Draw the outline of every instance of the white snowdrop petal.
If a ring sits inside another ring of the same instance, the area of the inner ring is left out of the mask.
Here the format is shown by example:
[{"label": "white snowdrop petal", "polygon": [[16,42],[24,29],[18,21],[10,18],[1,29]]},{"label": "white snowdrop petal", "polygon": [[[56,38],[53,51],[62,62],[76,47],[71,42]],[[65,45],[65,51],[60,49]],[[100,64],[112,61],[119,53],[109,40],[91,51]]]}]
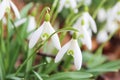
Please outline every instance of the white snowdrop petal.
[{"label": "white snowdrop petal", "polygon": [[69,48],[71,44],[71,40],[67,43],[60,49],[55,58],[55,63],[59,62],[62,58],[66,52]]},{"label": "white snowdrop petal", "polygon": [[[51,38],[54,45],[57,49],[60,49],[61,47],[58,35],[56,34],[54,34]],[[51,25],[50,22],[46,22],[46,29],[49,34],[50,35],[55,32],[55,31]]]},{"label": "white snowdrop petal", "polygon": [[74,48],[73,51],[74,49],[74,63],[77,70],[80,70],[82,65],[82,55],[81,51],[77,42],[77,40],[74,40],[74,46],[73,44]]},{"label": "white snowdrop petal", "polygon": [[27,18],[23,18],[19,20],[18,20],[13,24],[17,27],[18,27],[27,21]]},{"label": "white snowdrop petal", "polygon": [[33,32],[32,36],[29,42],[29,48],[33,48],[38,41],[41,35],[42,31],[44,28],[44,26],[42,25],[34,32]]},{"label": "white snowdrop petal", "polygon": [[34,17],[32,16],[30,16],[29,19],[27,30],[27,32],[29,32],[33,31],[36,27],[36,22]]},{"label": "white snowdrop petal", "polygon": [[61,47],[58,35],[56,34],[54,34],[51,38],[53,43],[58,50],[62,48]]},{"label": "white snowdrop petal", "polygon": [[20,19],[20,14],[17,8],[13,2],[11,1],[10,0],[10,4],[14,12],[16,17],[19,19]]},{"label": "white snowdrop petal", "polygon": [[100,22],[104,22],[106,20],[107,16],[107,14],[104,8],[100,8],[102,9],[99,9],[97,16],[98,21]]},{"label": "white snowdrop petal", "polygon": [[91,5],[92,1],[93,0],[84,0],[84,4],[87,6]]},{"label": "white snowdrop petal", "polygon": [[89,49],[93,48],[92,47],[92,43],[91,38],[89,34],[85,28],[85,27],[84,25],[83,30],[84,34],[83,32],[84,37],[84,41],[86,45],[88,48]]},{"label": "white snowdrop petal", "polygon": [[106,31],[102,30],[98,33],[97,37],[97,41],[100,43],[104,42],[108,39],[108,35]]},{"label": "white snowdrop petal", "polygon": [[95,34],[97,31],[96,23],[95,22],[93,18],[89,15],[89,19],[91,26],[92,29]]},{"label": "white snowdrop petal", "polygon": [[0,4],[0,21],[2,19],[5,13],[6,8],[5,4],[6,6],[6,2],[4,1],[3,0]]},{"label": "white snowdrop petal", "polygon": [[75,13],[77,13],[78,12],[77,5],[76,1],[74,0],[69,0],[70,2],[70,4]]}]

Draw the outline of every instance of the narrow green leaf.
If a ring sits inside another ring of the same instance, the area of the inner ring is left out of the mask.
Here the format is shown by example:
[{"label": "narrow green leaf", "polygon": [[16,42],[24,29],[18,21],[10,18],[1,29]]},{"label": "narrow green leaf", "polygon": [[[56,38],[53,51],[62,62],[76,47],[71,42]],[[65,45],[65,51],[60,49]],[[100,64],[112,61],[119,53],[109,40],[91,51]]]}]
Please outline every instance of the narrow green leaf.
[{"label": "narrow green leaf", "polygon": [[98,68],[110,68],[118,66],[120,66],[120,60],[115,60],[117,61],[113,61],[105,63],[97,67]]},{"label": "narrow green leaf", "polygon": [[33,71],[33,72],[37,77],[39,80],[44,80],[42,78],[37,72]]},{"label": "narrow green leaf", "polygon": [[99,72],[97,73],[106,72],[118,72],[118,69],[110,68],[112,69],[106,68],[100,68],[96,69],[91,69],[87,71],[90,72]]},{"label": "narrow green leaf", "polygon": [[74,79],[72,80],[84,78],[88,78],[92,77],[92,74],[88,73],[78,72],[60,72],[62,73],[57,73],[52,75],[47,79],[45,80],[60,80],[61,79],[62,80],[66,78],[69,79]]},{"label": "narrow green leaf", "polygon": [[28,11],[32,8],[33,4],[34,3],[30,3],[28,4],[22,9],[20,13],[21,15],[21,17],[23,17],[27,16]]}]

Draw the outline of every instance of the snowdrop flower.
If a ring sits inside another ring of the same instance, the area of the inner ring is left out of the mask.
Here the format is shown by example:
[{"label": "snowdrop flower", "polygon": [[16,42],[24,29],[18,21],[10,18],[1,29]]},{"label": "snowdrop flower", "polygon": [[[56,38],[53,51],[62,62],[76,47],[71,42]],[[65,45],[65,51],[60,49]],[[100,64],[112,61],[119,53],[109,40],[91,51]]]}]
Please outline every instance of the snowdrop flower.
[{"label": "snowdrop flower", "polygon": [[81,3],[82,3],[86,6],[90,6],[92,2],[92,0],[76,0]]},{"label": "snowdrop flower", "polygon": [[82,16],[82,17],[84,24],[84,26],[85,24],[88,29],[89,27],[89,25],[95,34],[97,31],[97,29],[96,24],[94,20],[88,12],[84,12]]},{"label": "snowdrop flower", "polygon": [[76,0],[60,0],[58,10],[58,12],[61,12],[64,6],[66,8],[72,8],[70,9],[74,10],[75,13],[79,12],[78,11],[77,7],[77,3]]},{"label": "snowdrop flower", "polygon": [[104,29],[100,31],[97,36],[97,40],[99,43],[103,43],[103,42],[107,41],[108,38],[108,34],[106,30]]},{"label": "snowdrop flower", "polygon": [[120,22],[120,13],[119,15],[120,11],[120,2],[118,2],[115,6],[107,11],[106,24],[104,28],[104,30],[100,31],[97,36],[97,41],[101,43],[101,42],[105,42],[108,38],[109,34],[108,36],[108,33],[111,34],[116,31],[119,27],[119,23],[117,22]]},{"label": "snowdrop flower", "polygon": [[102,9],[99,9],[97,16],[98,21],[100,22],[104,22],[105,21],[107,17],[107,13],[104,8],[100,8]]},{"label": "snowdrop flower", "polygon": [[33,32],[31,31],[35,30],[36,26],[36,24],[35,17],[31,16],[29,16],[29,20],[27,30],[28,33],[31,33],[28,35],[28,39],[29,41],[32,36]]},{"label": "snowdrop flower", "polygon": [[[35,30],[36,26],[35,16],[34,18],[34,16],[30,16],[29,15],[28,20],[27,33],[31,33],[28,35],[28,41],[31,37],[33,32],[31,31]],[[23,18],[19,20],[14,23],[16,28],[17,27],[18,27],[23,24],[27,21],[27,18]]]},{"label": "snowdrop flower", "polygon": [[59,62],[67,51],[68,56],[69,55],[72,55],[74,59],[74,63],[77,70],[80,70],[82,63],[82,56],[81,51],[78,44],[77,39],[73,39],[73,38],[61,48],[55,58],[55,63]]},{"label": "snowdrop flower", "polygon": [[[51,34],[55,32],[55,31],[51,25],[49,21],[50,17],[49,19],[46,19],[40,27],[34,32],[33,33],[31,38],[29,42],[29,48],[33,48],[38,41],[40,37],[42,40],[46,40]],[[60,49],[61,48],[58,35],[56,34],[54,34],[51,38],[54,45],[57,49]],[[46,15],[47,16],[49,16],[48,12]]]},{"label": "snowdrop flower", "polygon": [[18,27],[25,23],[27,20],[27,18],[22,18],[14,22],[15,27]]},{"label": "snowdrop flower", "polygon": [[12,8],[14,12],[16,17],[19,18],[20,18],[20,14],[17,8],[14,3],[10,0],[3,0],[0,4],[0,21],[2,19],[6,11],[7,12],[10,8],[11,7]]},{"label": "snowdrop flower", "polygon": [[[79,33],[78,33],[83,44],[84,44],[89,48],[87,49],[91,49],[92,48],[92,44],[91,37],[92,32],[90,28],[91,27],[93,31],[93,32],[97,32],[97,30],[95,22],[89,14],[90,13],[86,12],[84,13],[83,13],[82,17],[79,18],[73,26],[75,29],[79,30]],[[90,27],[89,28],[89,26],[90,26]]]},{"label": "snowdrop flower", "polygon": [[120,21],[120,2],[119,2],[112,8],[112,12],[114,16],[117,21]]}]

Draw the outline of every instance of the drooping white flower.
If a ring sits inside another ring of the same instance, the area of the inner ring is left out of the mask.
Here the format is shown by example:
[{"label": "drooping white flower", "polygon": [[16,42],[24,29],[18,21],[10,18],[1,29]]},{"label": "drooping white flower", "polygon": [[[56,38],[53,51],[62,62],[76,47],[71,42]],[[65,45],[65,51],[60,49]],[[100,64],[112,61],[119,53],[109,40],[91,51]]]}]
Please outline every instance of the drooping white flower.
[{"label": "drooping white flower", "polygon": [[[28,22],[27,31],[26,29],[27,33],[31,33],[29,34],[27,39],[29,40],[31,38],[33,31],[34,29],[35,31],[36,25],[35,17],[33,16],[29,16],[28,18]],[[23,18],[19,20],[18,20],[14,23],[16,28],[17,27],[18,27],[23,24],[27,21],[27,18]]]},{"label": "drooping white flower", "polygon": [[107,41],[108,38],[108,34],[106,30],[104,29],[100,31],[97,35],[97,41],[100,43]]},{"label": "drooping white flower", "polygon": [[87,25],[85,26],[89,28],[89,25],[95,34],[97,31],[97,29],[96,24],[94,20],[88,12],[84,12],[82,18],[84,21],[84,25]]},{"label": "drooping white flower", "polygon": [[90,13],[84,12],[86,13],[83,13],[82,17],[79,18],[73,26],[75,29],[79,30],[79,33],[78,34],[83,37],[80,37],[81,40],[83,44],[85,44],[88,48],[89,49],[93,48],[92,47],[91,35],[92,31],[91,32],[90,26],[92,28],[93,32],[97,32],[97,30],[95,22],[89,14]]},{"label": "drooping white flower", "polygon": [[100,22],[104,22],[105,21],[107,17],[107,13],[105,9],[104,8],[100,8],[102,9],[99,9],[97,16],[98,21]]},{"label": "drooping white flower", "polygon": [[14,3],[10,0],[3,0],[0,4],[0,21],[2,19],[4,15],[7,11],[8,9],[9,11],[10,7],[12,8],[14,12],[16,17],[19,19],[20,18],[20,14],[17,8]]},{"label": "drooping white flower", "polygon": [[25,23],[27,20],[27,18],[22,18],[14,22],[15,27],[18,27]]},{"label": "drooping white flower", "polygon": [[77,39],[72,39],[62,47],[59,51],[55,58],[55,61],[56,63],[60,61],[66,52],[67,52],[68,55],[72,55],[74,59],[74,63],[77,70],[79,70],[81,68],[82,62],[82,56],[81,51],[78,44]]},{"label": "drooping white flower", "polygon": [[90,6],[92,2],[92,0],[76,0],[80,3],[82,3],[87,6]]},{"label": "drooping white flower", "polygon": [[[55,31],[51,25],[49,21],[44,21],[42,25],[34,32],[33,33],[31,38],[29,42],[29,48],[33,48],[40,38],[43,40],[46,40],[51,34],[55,32]],[[60,49],[61,48],[58,36],[57,34],[54,34],[51,38],[54,45],[57,49]]]},{"label": "drooping white flower", "polygon": [[115,19],[118,21],[120,21],[120,2],[118,2],[112,9],[112,14],[113,14]]},{"label": "drooping white flower", "polygon": [[58,12],[61,12],[64,7],[67,8],[71,8],[76,14],[78,12],[77,5],[77,4],[76,0],[59,0],[59,3]]}]

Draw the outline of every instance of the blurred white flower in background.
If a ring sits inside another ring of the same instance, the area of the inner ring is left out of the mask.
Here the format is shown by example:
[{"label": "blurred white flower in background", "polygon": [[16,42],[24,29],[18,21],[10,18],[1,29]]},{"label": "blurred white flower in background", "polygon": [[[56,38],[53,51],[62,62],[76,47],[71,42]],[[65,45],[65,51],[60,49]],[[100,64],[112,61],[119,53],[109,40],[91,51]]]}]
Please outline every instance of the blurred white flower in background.
[{"label": "blurred white flower in background", "polygon": [[59,51],[55,58],[55,61],[56,63],[60,61],[66,52],[67,52],[68,55],[72,55],[74,59],[74,63],[77,70],[80,70],[82,63],[82,56],[81,51],[78,44],[77,39],[72,39],[64,45]]},{"label": "blurred white flower in background", "polygon": [[75,0],[59,0],[59,3],[58,12],[61,12],[64,7],[67,8],[71,8],[76,14],[78,12],[77,5],[77,1]]},{"label": "blurred white flower in background", "polygon": [[[97,32],[97,27],[96,27],[96,24],[93,18],[90,15],[88,12],[84,12],[83,15],[76,22],[73,26],[76,29],[79,30],[79,33],[78,33],[83,44],[85,44],[88,47],[88,49],[91,49],[92,48],[92,41],[91,42],[92,30],[93,30],[93,32],[95,32],[96,33]],[[91,30],[91,29],[93,29]],[[91,28],[90,28],[91,27]]]},{"label": "blurred white flower in background", "polygon": [[100,31],[97,35],[97,41],[100,43],[107,41],[108,38],[108,34],[106,30],[104,29]]},{"label": "blurred white flower in background", "polygon": [[[36,23],[35,18],[34,16],[29,16],[28,18],[28,22],[27,31],[26,29],[27,33],[31,33],[29,34],[27,39],[29,40],[31,38],[32,34],[36,27]],[[23,18],[19,20],[18,20],[14,23],[15,25],[15,27],[19,27],[20,26],[26,22],[27,22],[27,18]]]},{"label": "blurred white flower in background", "polygon": [[120,22],[120,2],[116,3],[116,5],[112,8],[112,12],[114,16],[115,19]]},{"label": "blurred white flower in background", "polygon": [[15,27],[18,27],[25,23],[27,20],[27,18],[22,18],[14,22]]},{"label": "blurred white flower in background", "polygon": [[104,22],[105,21],[107,17],[107,13],[105,9],[104,8],[100,8],[97,15],[97,20],[100,22]]},{"label": "blurred white flower in background", "polygon": [[[119,27],[120,17],[120,2],[116,3],[118,4],[114,4],[116,5],[114,6],[108,10],[107,9],[106,16],[106,24],[102,30],[100,31],[99,32],[97,36],[97,41],[101,43],[106,41],[107,40],[109,35],[108,34],[108,33],[111,34],[116,31]],[[103,13],[102,12],[102,14],[103,14]],[[103,29],[104,29],[104,30],[103,31]]]},{"label": "blurred white flower in background", "polygon": [[30,16],[28,20],[30,21],[28,21],[27,32],[30,33],[28,37],[28,40],[30,40],[31,36],[32,38],[33,30],[37,29],[36,28],[36,24],[35,17],[31,16]]},{"label": "blurred white flower in background", "polygon": [[[35,31],[32,33],[32,37],[30,39],[29,44],[29,48],[33,48],[40,38],[43,40],[46,40],[51,34],[55,32],[55,31],[51,25],[49,21],[44,21],[42,25]],[[61,47],[58,35],[56,34],[54,34],[51,38],[54,45],[57,49],[60,49]]]},{"label": "blurred white flower in background", "polygon": [[76,0],[77,2],[82,3],[86,6],[90,6],[92,2],[92,0]]},{"label": "blurred white flower in background", "polygon": [[109,33],[113,33],[114,31],[118,29],[119,25],[118,23],[120,22],[120,2],[119,2],[114,6],[112,7],[114,8],[109,9],[107,13],[107,21],[106,26],[107,30]]},{"label": "blurred white flower in background", "polygon": [[2,19],[6,12],[9,12],[11,6],[11,8],[12,8],[14,12],[16,17],[19,19],[20,19],[20,14],[17,8],[14,3],[10,0],[3,0],[0,4],[0,21]]}]

